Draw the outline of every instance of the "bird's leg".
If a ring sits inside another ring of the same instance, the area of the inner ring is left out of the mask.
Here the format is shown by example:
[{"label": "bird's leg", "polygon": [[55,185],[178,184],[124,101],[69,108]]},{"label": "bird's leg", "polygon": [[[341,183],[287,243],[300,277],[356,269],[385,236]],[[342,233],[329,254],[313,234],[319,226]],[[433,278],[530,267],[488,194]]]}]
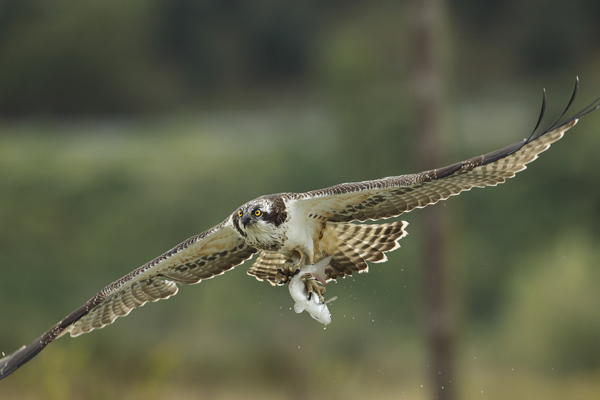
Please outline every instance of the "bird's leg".
[{"label": "bird's leg", "polygon": [[324,299],[323,295],[327,289],[319,283],[315,276],[310,273],[305,273],[301,278],[305,285],[308,295],[308,300],[311,300],[313,294],[316,294],[318,296],[320,303],[324,303]]},{"label": "bird's leg", "polygon": [[283,265],[277,268],[276,276],[276,280],[281,284],[289,284],[291,278],[300,272],[300,265],[303,258],[299,258],[296,260],[288,259]]}]

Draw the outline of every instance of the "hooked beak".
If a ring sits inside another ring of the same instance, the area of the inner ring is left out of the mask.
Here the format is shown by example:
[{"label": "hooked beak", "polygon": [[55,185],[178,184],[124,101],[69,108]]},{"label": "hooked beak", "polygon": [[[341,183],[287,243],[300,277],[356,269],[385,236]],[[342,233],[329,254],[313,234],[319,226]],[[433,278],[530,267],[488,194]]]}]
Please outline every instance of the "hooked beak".
[{"label": "hooked beak", "polygon": [[252,217],[248,213],[244,213],[242,219],[242,223],[245,228],[249,223],[253,221]]}]

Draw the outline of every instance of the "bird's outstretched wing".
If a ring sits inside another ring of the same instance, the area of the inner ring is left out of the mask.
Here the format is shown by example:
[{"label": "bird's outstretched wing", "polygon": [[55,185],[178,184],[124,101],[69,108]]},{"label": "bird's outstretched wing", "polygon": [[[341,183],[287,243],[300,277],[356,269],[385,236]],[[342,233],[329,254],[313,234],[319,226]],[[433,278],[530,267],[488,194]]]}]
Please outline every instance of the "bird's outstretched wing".
[{"label": "bird's outstretched wing", "polygon": [[219,275],[250,258],[258,250],[243,243],[228,219],[220,224],[202,233],[188,239],[172,249],[107,286],[86,303],[66,317],[28,346],[24,346],[10,355],[0,359],[0,379],[4,378],[32,358],[56,338],[67,333],[74,337],[111,324],[118,317],[127,315],[132,310],[149,302],[168,298],[178,292],[177,284],[194,284],[206,279]]},{"label": "bird's outstretched wing", "polygon": [[540,116],[532,134],[526,139],[501,149],[441,168],[413,174],[389,177],[368,181],[340,184],[328,188],[298,194],[294,193],[285,194],[288,198],[288,206],[296,212],[303,213],[308,217],[319,218],[334,222],[364,221],[394,217],[417,208],[421,208],[475,187],[495,186],[514,176],[518,172],[526,168],[526,164],[534,160],[553,143],[561,138],[565,132],[576,124],[579,118],[599,108],[600,97],[588,106],[565,120],[562,119],[574,101],[578,86],[578,79],[571,98],[562,115],[545,130],[536,133],[544,115],[546,104],[545,91]]}]

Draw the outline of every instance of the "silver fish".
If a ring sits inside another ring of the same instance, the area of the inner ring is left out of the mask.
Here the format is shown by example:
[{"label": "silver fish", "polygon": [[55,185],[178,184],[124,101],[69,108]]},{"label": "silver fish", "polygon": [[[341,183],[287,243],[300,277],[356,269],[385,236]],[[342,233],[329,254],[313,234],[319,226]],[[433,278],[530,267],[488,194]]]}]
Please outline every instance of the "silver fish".
[{"label": "silver fish", "polygon": [[335,298],[328,301],[323,301],[322,297],[319,293],[307,291],[306,279],[315,279],[324,284],[326,279],[325,270],[332,258],[332,255],[321,260],[314,264],[302,266],[299,272],[292,277],[288,286],[292,299],[295,301],[294,308],[295,313],[300,313],[305,310],[316,320],[326,325],[331,323],[331,315],[327,306],[330,301],[335,300]]}]

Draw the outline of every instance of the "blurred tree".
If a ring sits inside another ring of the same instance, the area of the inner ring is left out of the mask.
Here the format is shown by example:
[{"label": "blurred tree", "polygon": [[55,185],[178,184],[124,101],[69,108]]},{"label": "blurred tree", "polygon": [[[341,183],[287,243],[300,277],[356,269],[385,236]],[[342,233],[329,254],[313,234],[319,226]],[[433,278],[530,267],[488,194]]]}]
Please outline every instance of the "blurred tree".
[{"label": "blurred tree", "polygon": [[[427,335],[431,362],[430,369],[430,378],[434,399],[456,399],[455,376],[455,317],[453,308],[454,300],[452,294],[448,233],[445,222],[445,215],[439,206],[432,206],[423,212],[423,232],[422,253],[424,273],[424,291],[426,298],[425,330]],[[413,78],[415,98],[415,134],[419,139],[418,144],[419,166],[421,170],[428,170],[443,165],[441,138],[443,134],[448,135],[442,128],[443,116],[443,92],[445,85],[443,70],[448,66],[447,61],[440,50],[446,46],[443,33],[445,22],[445,5],[443,0],[415,0],[414,36],[415,40],[413,69]]]},{"label": "blurred tree", "polygon": [[155,109],[170,104],[177,87],[169,82],[152,61],[148,39],[156,16],[154,2],[134,0],[124,4],[113,0],[82,2],[70,0],[62,0],[50,3],[30,0],[26,7],[13,5],[19,0],[4,2],[3,16],[5,25],[0,30],[0,110],[5,115],[58,114],[74,116],[79,115],[121,113]]},{"label": "blurred tree", "polygon": [[[365,0],[321,2],[315,0],[289,2],[238,0],[221,1],[211,0],[133,0],[123,4],[115,0],[82,2],[61,0],[50,3],[40,0],[6,0],[0,3],[0,115],[89,115],[168,111],[204,100],[210,104],[217,98],[236,99],[242,93],[255,90],[253,97],[265,96],[258,88],[276,87],[279,92],[305,87],[328,85],[323,79],[313,80],[314,65],[326,56],[316,49],[330,49],[329,58],[334,64],[327,75],[320,75],[338,86],[349,74],[366,73],[361,79],[388,88],[391,97],[401,83],[402,65],[408,62],[405,51],[412,38],[405,28],[407,21],[398,20],[406,6],[390,1],[381,2],[377,8]],[[585,62],[591,63],[599,57],[600,50],[592,45],[600,35],[597,20],[600,16],[600,7],[593,0],[576,0],[565,7],[542,0],[512,1],[483,6],[471,0],[453,0],[449,9],[450,19],[454,25],[451,33],[461,38],[456,57],[458,77],[471,81],[493,73],[498,76],[551,74]],[[369,92],[354,87],[355,93],[369,99]],[[341,36],[327,35],[322,32],[338,32]],[[333,41],[323,47],[323,38]],[[390,47],[393,38],[397,48]]]}]

